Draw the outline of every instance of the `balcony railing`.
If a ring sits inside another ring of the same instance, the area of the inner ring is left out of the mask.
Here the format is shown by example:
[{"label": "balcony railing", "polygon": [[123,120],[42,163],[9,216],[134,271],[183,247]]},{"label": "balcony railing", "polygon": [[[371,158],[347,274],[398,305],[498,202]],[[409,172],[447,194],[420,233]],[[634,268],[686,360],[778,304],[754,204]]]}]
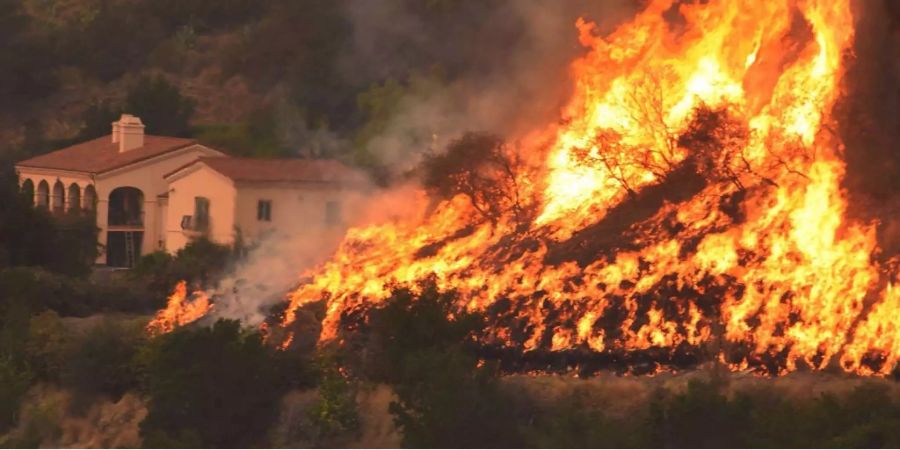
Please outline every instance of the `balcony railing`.
[{"label": "balcony railing", "polygon": [[142,227],[144,220],[144,211],[137,212],[139,213],[117,210],[110,210],[108,217],[108,226]]},{"label": "balcony railing", "polygon": [[181,223],[181,227],[184,233],[193,236],[205,233],[209,231],[209,221],[208,217],[186,215],[182,217]]}]

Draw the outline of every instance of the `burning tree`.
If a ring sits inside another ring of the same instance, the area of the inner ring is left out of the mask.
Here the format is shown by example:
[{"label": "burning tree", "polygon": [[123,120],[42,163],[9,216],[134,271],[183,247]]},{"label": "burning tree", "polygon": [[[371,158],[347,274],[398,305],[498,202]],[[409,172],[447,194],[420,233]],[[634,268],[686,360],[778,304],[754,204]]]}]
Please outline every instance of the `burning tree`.
[{"label": "burning tree", "polygon": [[[697,171],[711,182],[724,182],[731,183],[742,192],[745,188],[742,178],[754,172],[743,152],[748,139],[748,131],[745,125],[731,115],[726,107],[715,110],[702,105],[696,109],[688,129],[678,139],[678,145],[689,150]],[[763,179],[773,183],[767,177]]]},{"label": "burning tree", "polygon": [[470,202],[472,206],[484,219],[494,223],[511,214],[518,223],[525,219],[518,178],[522,169],[522,163],[517,154],[513,151],[497,136],[479,133],[468,133],[449,144],[444,152],[428,155],[423,164],[423,185],[432,193],[440,199],[450,199],[457,195],[465,196]]},{"label": "burning tree", "polygon": [[[598,36],[594,26],[579,20],[580,41],[588,51],[572,64],[573,94],[562,110],[562,119],[522,137],[523,149],[512,149],[495,136],[470,133],[450,144],[444,153],[428,156],[423,169],[425,190],[435,199],[414,218],[353,228],[332,259],[314,270],[290,296],[282,324],[290,327],[303,305],[326,301],[320,342],[337,341],[346,320],[375,310],[392,296],[392,286],[414,286],[432,276],[437,290],[458,292],[465,301],[452,313],[485,312],[488,322],[478,341],[487,347],[513,351],[523,360],[542,354],[558,366],[573,367],[584,361],[634,361],[668,365],[699,356],[725,363],[729,368],[774,374],[838,366],[851,373],[888,375],[900,360],[900,327],[894,326],[899,293],[893,286],[896,270],[873,257],[879,253],[873,224],[851,220],[842,183],[846,165],[832,115],[855,30],[850,1],[759,2],[747,0],[683,3],[676,9],[684,23],[674,28],[665,17],[671,1],[650,1],[645,11],[607,36]],[[544,162],[538,167],[524,167],[519,155]]]}]

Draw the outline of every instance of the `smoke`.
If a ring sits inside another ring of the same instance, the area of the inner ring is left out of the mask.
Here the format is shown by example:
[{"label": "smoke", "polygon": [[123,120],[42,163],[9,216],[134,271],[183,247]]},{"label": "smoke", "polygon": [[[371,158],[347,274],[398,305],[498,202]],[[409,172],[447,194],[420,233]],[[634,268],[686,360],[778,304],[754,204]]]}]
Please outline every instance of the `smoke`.
[{"label": "smoke", "polygon": [[857,23],[856,39],[845,77],[845,95],[836,106],[835,112],[839,125],[838,130],[846,145],[845,159],[847,164],[845,183],[850,195],[850,213],[866,220],[879,219],[879,243],[887,258],[900,253],[900,220],[896,219],[900,206],[900,157],[896,147],[900,141],[900,129],[897,125],[900,118],[900,7],[895,0],[857,0],[854,5],[854,13]]},{"label": "smoke", "polygon": [[[559,119],[559,112],[572,91],[569,64],[585,51],[578,43],[574,22],[580,17],[596,22],[601,32],[606,32],[638,10],[636,0],[608,0],[603,2],[516,0],[493,2],[431,2],[392,0],[378,2],[348,0],[342,9],[352,28],[352,40],[338,63],[344,77],[353,85],[391,78],[405,87],[382,127],[367,138],[367,150],[394,175],[414,168],[422,151],[442,148],[447,142],[468,131],[486,131],[512,140]],[[272,307],[285,301],[284,295],[302,281],[303,273],[328,260],[343,238],[344,228],[323,233],[311,230],[299,219],[294,226],[257,242],[243,261],[213,289],[215,304],[210,318],[235,318],[253,326],[263,321]],[[411,184],[378,191],[372,186],[343,190],[341,204],[351,205],[346,225],[356,226],[398,219],[413,221],[422,217],[426,203]],[[347,139],[325,129],[306,127],[302,111],[283,107],[278,110],[280,136],[301,154],[311,157],[337,153],[351,146]],[[296,217],[315,215],[320,211],[300,211]]]},{"label": "smoke", "polygon": [[489,132],[512,140],[556,120],[573,87],[569,74],[570,63],[585,51],[578,44],[575,22],[580,17],[597,22],[601,32],[606,32],[638,10],[636,0],[609,0],[601,2],[517,0],[493,2],[428,2],[401,0],[377,1],[349,0],[344,9],[353,29],[351,45],[339,63],[345,76],[352,82],[392,79],[409,87],[377,136],[368,140],[367,150],[378,157],[384,166],[396,173],[409,169],[418,161],[416,156],[424,150],[438,149],[467,131]]},{"label": "smoke", "polygon": [[[214,298],[214,306],[205,321],[222,318],[237,319],[248,325],[258,325],[264,321],[274,306],[284,304],[286,293],[295,288],[303,279],[304,273],[327,261],[335,251],[350,227],[401,220],[411,223],[423,217],[427,202],[413,185],[406,184],[379,191],[371,184],[356,184],[344,186],[328,196],[329,200],[338,202],[341,206],[343,225],[322,229],[309,225],[313,218],[322,216],[323,203],[314,201],[305,202],[303,207],[291,211],[291,216],[297,218],[293,225],[286,228],[279,225],[277,231],[253,241],[247,254],[229,274],[223,278],[207,293]],[[273,209],[280,206],[273,203]]]}]

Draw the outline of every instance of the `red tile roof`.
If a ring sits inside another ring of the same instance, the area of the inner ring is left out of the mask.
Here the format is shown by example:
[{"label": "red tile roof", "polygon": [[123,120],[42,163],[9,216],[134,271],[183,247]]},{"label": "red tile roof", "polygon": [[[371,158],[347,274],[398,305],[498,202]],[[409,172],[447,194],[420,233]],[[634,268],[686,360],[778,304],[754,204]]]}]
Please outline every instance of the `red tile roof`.
[{"label": "red tile roof", "polygon": [[16,166],[52,169],[92,173],[102,173],[186,147],[195,144],[195,140],[182,138],[144,135],[144,146],[120,153],[118,143],[112,143],[110,134],[102,137],[38,156],[19,162]]},{"label": "red tile roof", "polygon": [[360,183],[365,182],[366,178],[361,172],[334,160],[290,159],[262,159],[226,157],[222,158],[212,157],[205,157],[198,160],[214,170],[236,182],[323,182]]}]

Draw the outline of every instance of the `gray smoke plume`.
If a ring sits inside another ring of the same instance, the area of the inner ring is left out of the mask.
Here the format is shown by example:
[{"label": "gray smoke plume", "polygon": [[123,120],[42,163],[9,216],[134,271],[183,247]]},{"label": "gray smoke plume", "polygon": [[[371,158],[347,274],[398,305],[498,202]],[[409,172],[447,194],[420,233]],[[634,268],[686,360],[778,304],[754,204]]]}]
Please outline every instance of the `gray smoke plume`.
[{"label": "gray smoke plume", "polygon": [[[585,51],[578,43],[575,23],[579,17],[596,22],[601,32],[607,32],[638,11],[636,0],[576,1],[511,0],[494,2],[430,2],[431,8],[424,6],[427,2],[403,0],[372,1],[352,0],[346,3],[347,16],[353,25],[352,45],[341,62],[345,76],[352,80],[391,79],[411,86],[379,135],[368,141],[368,148],[385,166],[398,172],[408,169],[419,161],[415,156],[424,150],[438,149],[467,131],[488,132],[513,140],[525,132],[539,128],[559,119],[559,112],[571,93],[573,85],[569,71],[570,63]],[[428,78],[428,67],[438,67],[441,74],[433,84],[409,83],[409,73]]]},{"label": "gray smoke plume", "polygon": [[[352,82],[393,79],[405,87],[404,94],[380,130],[368,139],[367,150],[396,175],[414,167],[422,151],[444,148],[445,143],[469,131],[489,132],[512,140],[526,132],[542,128],[559,119],[559,111],[572,91],[569,64],[586,50],[578,44],[575,22],[580,16],[597,23],[600,32],[607,32],[637,11],[637,0],[576,1],[509,0],[494,2],[426,2],[417,0],[346,0],[344,10],[353,32],[350,46],[339,63],[345,77]],[[311,233],[298,222],[298,226],[260,243],[232,275],[222,280],[213,292],[216,304],[210,317],[238,318],[249,324],[260,324],[271,306],[283,302],[285,294],[300,283],[303,272],[329,259],[343,235]],[[370,189],[349,225],[362,225],[417,212],[408,210],[410,195],[416,190],[407,185],[383,190]],[[305,155],[328,153],[336,146],[351,145],[343,138],[299,125],[295,128],[281,126],[283,134]],[[286,123],[291,123],[288,111],[280,114]]]}]

